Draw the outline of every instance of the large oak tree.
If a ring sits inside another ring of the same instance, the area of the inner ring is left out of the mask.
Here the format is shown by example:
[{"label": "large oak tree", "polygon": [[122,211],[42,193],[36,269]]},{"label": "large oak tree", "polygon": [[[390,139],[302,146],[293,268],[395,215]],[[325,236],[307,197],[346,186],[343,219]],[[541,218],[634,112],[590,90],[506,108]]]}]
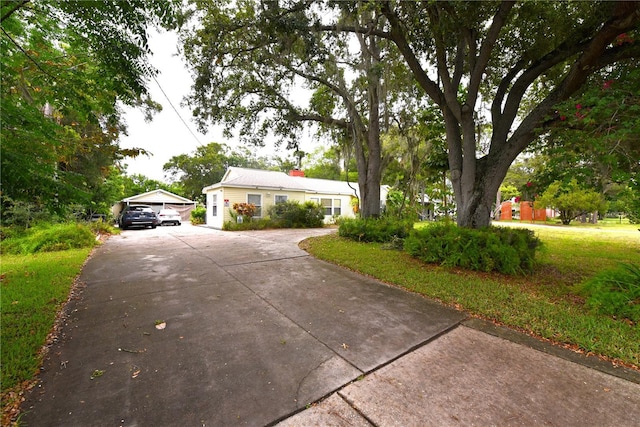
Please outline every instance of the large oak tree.
[{"label": "large oak tree", "polygon": [[380,212],[380,184],[385,162],[379,136],[393,124],[391,118],[407,104],[420,98],[420,94],[399,54],[390,42],[375,35],[386,26],[386,20],[379,9],[368,4],[353,2],[330,3],[307,1],[277,2],[233,1],[199,1],[195,3],[193,29],[183,37],[186,57],[196,76],[192,93],[188,100],[202,128],[210,122],[226,124],[228,132],[237,131],[241,137],[258,145],[263,144],[268,135],[276,135],[292,149],[297,149],[304,124],[315,124],[320,133],[330,134],[338,146],[347,140],[356,157],[362,216],[377,216]]},{"label": "large oak tree", "polygon": [[[439,108],[445,122],[450,173],[457,204],[457,221],[460,226],[481,227],[489,224],[496,193],[511,163],[540,135],[559,119],[554,106],[575,94],[592,74],[606,71],[624,61],[637,61],[640,53],[640,43],[636,42],[640,20],[639,4],[635,2],[526,2],[504,1],[469,2],[359,1],[344,2],[291,0],[278,2],[198,2],[202,28],[187,44],[187,53],[196,69],[197,79],[193,101],[199,117],[233,123],[241,112],[247,117],[270,109],[281,112],[263,122],[266,126],[255,130],[256,121],[245,121],[244,131],[261,137],[266,127],[291,132],[290,124],[313,113],[334,112],[335,104],[325,104],[322,111],[307,110],[301,113],[287,96],[297,76],[316,83],[308,86],[317,95],[331,93],[344,100],[343,111],[350,112],[350,105],[365,105],[359,116],[370,142],[378,139],[386,116],[374,104],[384,105],[386,98],[379,95],[407,89],[385,85],[382,70],[409,67],[419,87]],[[380,174],[370,173],[373,163],[377,171],[382,165],[379,144],[363,145],[368,157],[358,163],[358,171],[371,189]],[[329,65],[344,76],[344,64],[354,65],[349,70],[360,75],[367,95],[357,98],[356,86],[344,87],[328,78]],[[339,119],[323,113],[322,123],[349,123],[348,129],[357,130],[358,116],[346,114]],[[347,33],[358,35],[361,47],[358,58],[339,56],[351,46]],[[392,42],[404,60],[400,61],[388,42]],[[375,213],[365,206],[364,215]]]},{"label": "large oak tree", "polygon": [[[560,119],[554,106],[575,94],[592,74],[605,71],[624,61],[637,61],[640,57],[639,28],[640,20],[640,3],[599,1],[581,2],[496,1],[492,2],[416,2],[386,1],[379,4],[389,23],[388,29],[379,33],[380,37],[390,39],[397,45],[421,88],[439,106],[445,120],[451,177],[457,202],[457,223],[469,227],[488,226],[496,193],[511,163],[542,133]],[[481,151],[476,126],[485,113],[484,105],[488,105],[491,124],[487,151]]]}]

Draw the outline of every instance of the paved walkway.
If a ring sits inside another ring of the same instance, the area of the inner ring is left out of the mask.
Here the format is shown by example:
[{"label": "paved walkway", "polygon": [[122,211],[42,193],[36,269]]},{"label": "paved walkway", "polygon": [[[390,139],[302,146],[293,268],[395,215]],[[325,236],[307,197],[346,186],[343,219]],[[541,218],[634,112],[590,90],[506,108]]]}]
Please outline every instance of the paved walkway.
[{"label": "paved walkway", "polygon": [[227,233],[200,227],[186,226],[127,231],[108,240],[87,263],[80,278],[86,286],[71,304],[61,337],[50,351],[39,383],[23,406],[25,426],[375,426],[479,425],[640,426],[640,375],[611,368],[610,375],[501,336],[508,331],[498,329],[483,331],[483,323],[466,319],[463,314],[417,296],[313,258],[298,248],[297,243],[307,236],[323,234],[329,230],[297,230]]}]

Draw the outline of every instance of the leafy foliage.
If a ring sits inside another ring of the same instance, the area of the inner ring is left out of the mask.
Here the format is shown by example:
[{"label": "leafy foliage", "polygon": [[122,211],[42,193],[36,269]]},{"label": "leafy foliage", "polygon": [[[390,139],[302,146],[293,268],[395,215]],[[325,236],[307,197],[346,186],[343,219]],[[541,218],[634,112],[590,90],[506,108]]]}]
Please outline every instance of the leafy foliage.
[{"label": "leafy foliage", "polygon": [[4,197],[3,201],[1,221],[3,226],[27,228],[40,221],[44,221],[52,218],[52,215],[41,205],[32,202],[22,201],[15,201],[7,197]]},{"label": "leafy foliage", "polygon": [[249,222],[256,212],[256,205],[251,203],[241,202],[243,203],[234,203],[233,208],[237,215],[246,218]]},{"label": "leafy foliage", "polygon": [[6,1],[1,3],[2,33],[0,40],[2,75],[0,130],[2,134],[1,161],[2,208],[10,208],[14,202],[28,202],[58,213],[70,212],[72,205],[81,205],[86,212],[104,211],[106,205],[113,202],[111,180],[121,172],[115,167],[125,156],[141,154],[141,150],[119,148],[118,138],[124,127],[118,103],[145,106],[149,112],[158,106],[149,100],[145,81],[157,72],[148,65],[147,25],[173,26],[177,2],[159,1],[102,2],[50,1],[35,1]]},{"label": "leafy foliage", "polygon": [[567,183],[559,182],[552,183],[538,199],[535,204],[545,207],[551,207],[557,209],[560,213],[561,222],[567,226],[571,221],[581,215],[591,212],[598,211],[603,213],[606,212],[606,204],[601,194],[591,190],[580,188],[575,178]]},{"label": "leafy foliage", "polygon": [[640,71],[636,64],[630,63],[627,67],[621,68],[594,76],[582,92],[568,101],[558,105],[556,113],[560,118],[551,129],[542,148],[547,160],[544,169],[538,173],[541,179],[547,178],[547,184],[557,180],[568,180],[567,177],[575,178],[580,183],[606,195],[612,192],[615,184],[626,184],[631,180],[637,180],[640,173],[640,166],[637,161],[640,155]]},{"label": "leafy foliage", "polygon": [[470,229],[459,227],[447,222],[439,222],[415,230],[405,239],[404,248],[411,255],[427,263],[437,263],[449,267],[460,267],[468,269],[488,272],[496,271],[508,274],[521,274],[533,270],[536,250],[540,247],[540,241],[536,238],[531,230],[496,227],[481,229]]},{"label": "leafy foliage", "polygon": [[409,220],[402,220],[391,217],[384,217],[380,218],[345,218],[340,221],[338,233],[341,237],[345,237],[355,241],[368,242],[390,242],[398,238],[403,239],[409,235],[410,231],[413,227],[413,221]]},{"label": "leafy foliage", "polygon": [[[396,127],[389,130],[383,137],[383,146],[386,166],[382,182],[399,191],[402,195],[400,204],[390,203],[387,199],[387,213],[390,207],[400,214],[406,209],[408,215],[415,215],[425,207],[420,202],[426,196],[433,201],[439,201],[439,205],[432,207],[446,216],[452,204],[450,200],[451,193],[447,178],[449,166],[446,148],[446,134],[442,118],[436,107],[428,107],[416,113],[415,123],[412,119],[404,117],[401,123]],[[406,114],[415,114],[410,111],[405,111]]]},{"label": "leafy foliage", "polygon": [[586,305],[595,311],[607,315],[614,316],[620,318],[626,318],[636,323],[640,323],[640,265],[631,263],[622,263],[616,268],[603,271],[579,286],[579,292],[586,296]]},{"label": "leafy foliage", "polygon": [[[268,135],[277,136],[278,145],[286,141],[288,149],[298,150],[300,131],[306,127],[332,139],[337,146],[346,146],[355,157],[362,202],[361,215],[378,216],[380,209],[379,189],[383,164],[381,152],[380,133],[391,126],[391,119],[412,104],[420,102],[421,97],[410,78],[407,66],[398,60],[398,52],[371,30],[382,31],[386,23],[379,10],[370,3],[354,2],[319,2],[295,1],[284,3],[263,1],[259,2],[194,2],[199,20],[183,38],[185,56],[196,74],[196,80],[188,100],[201,128],[213,123],[223,123],[229,135],[235,130],[241,138],[261,147]],[[324,168],[317,173],[333,172]]]},{"label": "leafy foliage", "polygon": [[278,203],[268,208],[268,215],[271,219],[272,223],[280,228],[318,228],[323,226],[324,216],[324,210],[321,205],[308,201],[303,204],[301,204],[296,201],[287,201],[282,203]]},{"label": "leafy foliage", "polygon": [[581,92],[567,101],[558,105],[554,115],[560,119],[531,148],[537,155],[528,159],[529,166],[528,179],[532,179],[544,189],[555,181],[568,182],[575,179],[582,188],[590,189],[603,195],[614,212],[625,213],[633,220],[636,212],[640,212],[640,194],[637,190],[640,179],[640,164],[637,160],[640,155],[640,74],[637,65],[631,62],[625,66],[606,70],[593,76]]},{"label": "leafy foliage", "polygon": [[403,219],[416,221],[418,218],[418,206],[415,202],[415,198],[410,198],[400,191],[392,189],[388,192],[385,206],[384,215],[390,217],[399,219],[403,218]]},{"label": "leafy foliage", "polygon": [[168,177],[179,185],[182,195],[192,200],[204,201],[203,188],[221,181],[228,167],[233,166],[239,167],[262,168],[268,164],[266,160],[257,158],[248,150],[231,150],[227,145],[212,142],[204,146],[199,146],[193,153],[174,156],[162,167]]},{"label": "leafy foliage", "polygon": [[155,190],[160,189],[188,198],[184,193],[182,186],[178,183],[167,184],[140,174],[135,174],[131,175],[126,175],[121,178],[123,190],[122,197],[129,197]]},{"label": "leafy foliage", "polygon": [[61,251],[78,248],[92,248],[96,243],[96,238],[89,226],[82,224],[75,223],[55,224],[43,223],[13,235],[12,237],[5,239],[0,242],[2,253],[13,254],[31,254],[41,252],[48,252]]},{"label": "leafy foliage", "polygon": [[[385,165],[380,143],[381,135],[396,128],[403,138],[408,138],[417,112],[426,106],[425,95],[437,106],[446,132],[448,168],[457,206],[457,222],[463,226],[480,228],[489,224],[495,196],[510,164],[542,133],[561,118],[553,115],[556,105],[577,93],[590,76],[604,69],[617,69],[624,61],[637,69],[639,8],[638,2],[524,2],[373,2],[351,1],[331,2],[294,0],[287,2],[194,2],[200,22],[184,39],[185,54],[198,76],[189,100],[200,123],[225,123],[229,131],[238,127],[241,135],[262,145],[266,134],[275,133],[295,147],[302,122],[314,122],[334,140],[349,141],[354,147],[363,202],[362,216],[377,216],[379,207],[375,194],[366,194],[379,186]],[[395,176],[410,200],[416,169],[412,163],[409,175]],[[415,138],[406,140],[411,163],[422,156]],[[301,98],[293,88],[302,81],[310,93]],[[491,110],[491,123],[487,123],[483,111]]]},{"label": "leafy foliage", "polygon": [[206,208],[202,207],[203,206],[198,206],[191,211],[190,216],[190,220],[193,225],[204,224],[206,221]]}]

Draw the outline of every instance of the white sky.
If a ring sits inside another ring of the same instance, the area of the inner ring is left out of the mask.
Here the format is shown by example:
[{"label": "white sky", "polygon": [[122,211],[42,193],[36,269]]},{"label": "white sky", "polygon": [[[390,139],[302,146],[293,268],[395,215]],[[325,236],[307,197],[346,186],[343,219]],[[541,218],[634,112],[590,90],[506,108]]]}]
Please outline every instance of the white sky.
[{"label": "white sky", "polygon": [[[241,145],[235,140],[226,140],[222,134],[222,127],[210,126],[208,135],[201,135],[197,130],[190,110],[179,106],[190,90],[192,82],[190,75],[177,52],[177,37],[175,33],[152,33],[149,41],[152,52],[151,63],[161,72],[156,78],[162,89],[152,80],[148,83],[152,98],[163,106],[162,112],[155,114],[151,122],[145,123],[143,112],[125,106],[124,115],[128,130],[128,136],[121,136],[119,145],[123,148],[142,148],[153,154],[149,156],[139,156],[135,159],[127,158],[124,162],[127,166],[127,175],[141,174],[155,180],[164,181],[163,165],[174,156],[182,154],[192,154],[198,146],[214,142],[225,144],[233,149]],[[164,91],[196,137],[192,135],[168,102],[162,90]],[[258,150],[258,156],[271,156],[274,150],[272,144]],[[280,157],[293,157],[291,153],[281,148],[277,151]],[[306,151],[311,143],[307,141],[301,149]],[[303,139],[309,139],[306,134]]]},{"label": "white sky", "polygon": [[192,153],[199,145],[198,139],[203,146],[211,142],[228,143],[223,139],[221,130],[213,129],[206,135],[200,135],[191,119],[191,112],[180,106],[183,97],[188,94],[191,84],[191,79],[181,60],[177,55],[177,36],[173,33],[151,34],[150,46],[154,54],[151,58],[151,62],[161,73],[155,78],[198,140],[194,138],[175,112],[154,80],[149,81],[149,87],[152,98],[163,106],[162,112],[155,114],[152,121],[148,123],[144,121],[144,115],[142,111],[128,107],[124,108],[124,115],[128,130],[128,136],[121,136],[120,141],[121,148],[142,148],[153,154],[146,156],[125,159],[128,175],[141,174],[160,181],[164,181],[163,165],[175,155]]}]

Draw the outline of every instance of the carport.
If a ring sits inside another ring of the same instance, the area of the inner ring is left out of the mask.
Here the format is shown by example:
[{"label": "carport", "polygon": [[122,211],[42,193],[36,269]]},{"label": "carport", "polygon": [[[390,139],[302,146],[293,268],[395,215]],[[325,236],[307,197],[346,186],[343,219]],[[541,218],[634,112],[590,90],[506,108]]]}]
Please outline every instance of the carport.
[{"label": "carport", "polygon": [[197,202],[188,199],[165,190],[157,189],[126,198],[114,205],[112,210],[115,217],[117,217],[126,205],[141,204],[150,206],[154,211],[158,212],[162,209],[173,209],[179,212],[183,221],[189,221],[191,212],[196,206]]}]

